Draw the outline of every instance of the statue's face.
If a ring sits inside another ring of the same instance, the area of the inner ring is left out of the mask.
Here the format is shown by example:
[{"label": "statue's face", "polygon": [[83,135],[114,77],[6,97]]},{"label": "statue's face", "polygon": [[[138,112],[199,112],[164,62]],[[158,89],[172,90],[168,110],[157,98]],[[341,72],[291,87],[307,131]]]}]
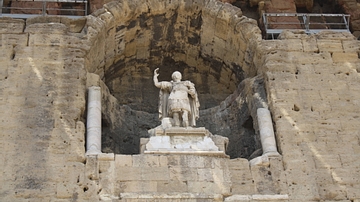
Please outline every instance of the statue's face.
[{"label": "statue's face", "polygon": [[173,81],[180,81],[182,78],[182,76],[180,72],[176,71],[172,74],[172,77]]}]

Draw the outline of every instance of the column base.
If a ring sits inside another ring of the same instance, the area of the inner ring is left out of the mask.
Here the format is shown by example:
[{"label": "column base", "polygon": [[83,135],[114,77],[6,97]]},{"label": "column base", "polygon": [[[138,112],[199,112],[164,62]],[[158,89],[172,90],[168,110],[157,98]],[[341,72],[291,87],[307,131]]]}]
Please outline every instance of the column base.
[{"label": "column base", "polygon": [[97,155],[102,153],[100,150],[96,149],[92,149],[87,151],[86,151],[85,155],[87,156],[92,155]]},{"label": "column base", "polygon": [[277,157],[282,156],[276,151],[271,151],[269,152],[263,153],[263,156],[273,157]]}]

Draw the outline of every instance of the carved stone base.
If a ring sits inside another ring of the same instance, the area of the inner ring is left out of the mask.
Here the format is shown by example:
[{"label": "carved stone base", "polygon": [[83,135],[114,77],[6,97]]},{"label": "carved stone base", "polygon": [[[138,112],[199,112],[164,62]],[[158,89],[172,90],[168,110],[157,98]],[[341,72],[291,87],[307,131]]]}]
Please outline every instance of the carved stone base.
[{"label": "carved stone base", "polygon": [[203,127],[197,128],[187,127],[189,128],[179,127],[173,127],[165,128],[161,127],[157,127],[148,131],[152,136],[149,138],[141,138],[140,148],[141,153],[150,154],[187,154],[200,155],[223,156],[228,156],[225,154],[225,150],[228,140],[226,137],[217,136],[212,135],[208,130]]}]

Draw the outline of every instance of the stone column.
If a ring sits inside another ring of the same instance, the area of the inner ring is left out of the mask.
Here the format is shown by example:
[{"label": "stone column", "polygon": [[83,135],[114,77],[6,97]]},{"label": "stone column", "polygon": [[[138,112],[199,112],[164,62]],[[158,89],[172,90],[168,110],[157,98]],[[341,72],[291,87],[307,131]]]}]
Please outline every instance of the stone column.
[{"label": "stone column", "polygon": [[101,152],[101,88],[97,86],[91,86],[88,90],[88,98],[87,119],[87,133],[86,146],[87,152],[86,150],[86,155],[93,155],[100,154]]},{"label": "stone column", "polygon": [[275,138],[272,121],[271,117],[270,112],[268,109],[262,108],[258,108],[257,111],[257,116],[260,134],[261,142],[263,151],[263,155],[270,156],[278,156],[280,155],[277,150]]}]

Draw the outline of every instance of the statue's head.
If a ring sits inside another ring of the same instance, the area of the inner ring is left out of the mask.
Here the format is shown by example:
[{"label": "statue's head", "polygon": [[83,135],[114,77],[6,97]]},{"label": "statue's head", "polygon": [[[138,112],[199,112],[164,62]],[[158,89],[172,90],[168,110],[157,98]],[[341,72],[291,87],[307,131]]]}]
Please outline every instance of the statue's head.
[{"label": "statue's head", "polygon": [[180,81],[182,78],[182,76],[180,72],[178,71],[174,71],[176,72],[173,72],[172,76],[172,80],[176,82]]}]

